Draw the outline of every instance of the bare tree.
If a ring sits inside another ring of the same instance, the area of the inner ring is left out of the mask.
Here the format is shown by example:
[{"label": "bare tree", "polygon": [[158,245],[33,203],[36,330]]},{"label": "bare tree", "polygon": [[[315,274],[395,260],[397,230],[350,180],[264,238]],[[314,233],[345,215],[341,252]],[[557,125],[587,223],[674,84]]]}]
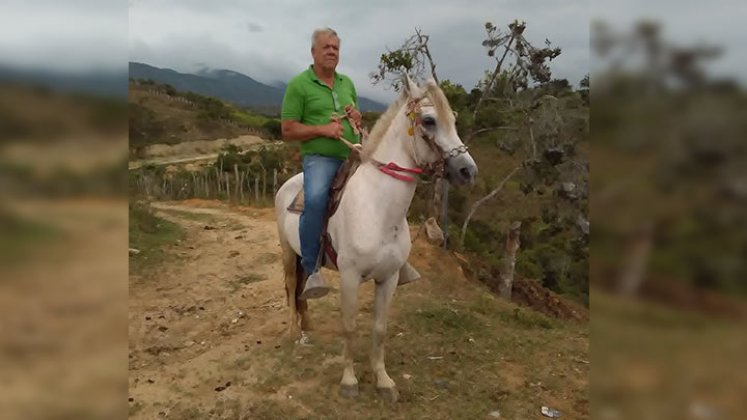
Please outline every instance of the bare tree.
[{"label": "bare tree", "polygon": [[[496,59],[496,66],[481,84],[480,95],[472,114],[472,122],[465,143],[473,139],[476,135],[506,127],[498,126],[478,127],[478,113],[482,105],[488,101],[506,99],[501,96],[527,88],[529,80],[541,83],[550,81],[551,72],[546,61],[553,59],[562,53],[560,48],[550,48],[550,42],[546,39],[546,47],[541,49],[536,48],[523,37],[526,27],[525,22],[516,20],[508,25],[509,32],[503,33],[490,22],[486,23],[485,28],[488,38],[481,44],[488,49],[487,55]],[[528,103],[522,103],[503,101],[509,104],[504,111],[521,114],[528,131],[528,140],[530,148],[529,160],[536,161],[538,153],[533,131],[534,111],[541,107],[544,98],[539,98]],[[462,226],[459,244],[463,247],[468,225],[477,208],[500,192],[505,184],[522,166],[517,166],[489,193],[472,205]],[[499,74],[505,75],[503,89],[496,89]],[[514,62],[508,70],[504,70],[504,61],[510,56]],[[502,48],[500,59],[495,53]]]}]

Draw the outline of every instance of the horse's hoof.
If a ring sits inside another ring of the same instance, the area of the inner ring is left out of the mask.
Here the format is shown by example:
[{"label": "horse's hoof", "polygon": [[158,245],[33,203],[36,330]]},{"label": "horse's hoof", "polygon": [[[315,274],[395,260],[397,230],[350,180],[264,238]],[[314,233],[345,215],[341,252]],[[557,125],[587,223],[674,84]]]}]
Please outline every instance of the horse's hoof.
[{"label": "horse's hoof", "polygon": [[398,391],[396,387],[386,388],[381,387],[377,387],[377,391],[381,398],[388,403],[396,403],[398,399],[399,395]]},{"label": "horse's hoof", "polygon": [[340,392],[339,390],[340,396],[341,396],[345,398],[356,398],[359,394],[359,389],[357,384],[353,385],[340,385]]}]

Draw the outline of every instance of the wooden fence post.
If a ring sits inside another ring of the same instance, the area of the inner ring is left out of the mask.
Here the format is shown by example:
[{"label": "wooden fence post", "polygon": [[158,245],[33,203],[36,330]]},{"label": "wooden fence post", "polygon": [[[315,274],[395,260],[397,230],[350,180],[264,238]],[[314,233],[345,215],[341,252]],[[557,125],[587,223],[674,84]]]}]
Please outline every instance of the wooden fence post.
[{"label": "wooden fence post", "polygon": [[234,195],[235,199],[239,199],[240,180],[239,176],[238,165],[234,163],[234,168],[235,182],[235,188]]},{"label": "wooden fence post", "polygon": [[508,231],[504,250],[503,265],[500,271],[500,276],[499,291],[502,297],[510,302],[511,299],[512,285],[514,277],[514,273],[516,258],[516,252],[520,245],[520,234],[521,222],[517,221],[512,223]]},{"label": "wooden fence post", "polygon": [[273,198],[277,193],[277,168],[276,168],[274,169],[273,170]]},{"label": "wooden fence post", "polygon": [[266,171],[263,167],[262,172],[262,194],[263,198],[266,198],[266,184],[267,186],[266,177]]}]

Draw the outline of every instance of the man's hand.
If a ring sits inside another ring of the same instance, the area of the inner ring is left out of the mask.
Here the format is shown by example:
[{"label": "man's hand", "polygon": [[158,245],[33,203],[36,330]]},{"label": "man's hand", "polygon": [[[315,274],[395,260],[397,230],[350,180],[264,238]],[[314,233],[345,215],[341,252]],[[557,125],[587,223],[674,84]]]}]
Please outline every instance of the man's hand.
[{"label": "man's hand", "polygon": [[360,112],[351,104],[349,104],[345,106],[345,110],[346,114],[350,116],[350,118],[354,121],[356,125],[361,126],[362,122],[362,116]]},{"label": "man's hand", "polygon": [[343,134],[343,127],[339,120],[335,120],[325,125],[319,126],[320,133],[322,136],[331,138],[335,139],[339,139]]}]

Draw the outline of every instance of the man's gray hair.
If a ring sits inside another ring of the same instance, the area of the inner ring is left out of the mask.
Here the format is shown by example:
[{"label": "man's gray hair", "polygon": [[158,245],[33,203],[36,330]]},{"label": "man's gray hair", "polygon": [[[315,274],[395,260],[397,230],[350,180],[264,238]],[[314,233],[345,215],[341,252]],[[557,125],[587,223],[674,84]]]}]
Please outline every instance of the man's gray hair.
[{"label": "man's gray hair", "polygon": [[327,27],[323,27],[325,28],[319,28],[315,30],[314,31],[311,37],[311,44],[312,48],[313,48],[319,35],[323,34],[327,34],[335,36],[338,40],[339,42],[340,38],[337,33],[334,29]]}]

